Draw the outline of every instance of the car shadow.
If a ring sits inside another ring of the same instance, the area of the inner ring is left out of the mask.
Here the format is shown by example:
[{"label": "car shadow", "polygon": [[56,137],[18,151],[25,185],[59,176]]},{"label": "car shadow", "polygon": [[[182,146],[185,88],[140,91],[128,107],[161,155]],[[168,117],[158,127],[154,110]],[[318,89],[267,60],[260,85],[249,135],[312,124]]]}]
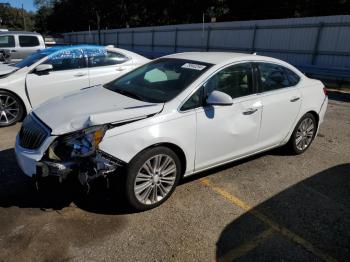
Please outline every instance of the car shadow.
[{"label": "car shadow", "polygon": [[267,155],[284,156],[288,156],[292,154],[284,147],[280,147],[278,148],[272,149],[268,151],[262,152],[248,157],[225,164],[203,171],[191,176],[183,178],[180,181],[180,185],[188,183],[208,176],[240,165],[244,163],[245,163],[258,159]]},{"label": "car shadow", "polygon": [[350,254],[350,162],[332,167],[300,182],[277,194],[235,219],[225,227],[217,241],[216,257],[217,261],[312,261],[327,260],[331,262],[332,258],[341,261],[348,261]]},{"label": "car shadow", "polygon": [[[61,184],[55,178],[49,179],[45,179],[45,186],[39,186],[40,190],[38,191],[33,179],[24,175],[18,166],[16,161],[15,154],[13,149],[0,151],[0,207],[7,207],[16,206],[22,208],[38,208],[42,210],[49,210],[47,209],[60,210],[69,206],[74,205],[88,212],[100,214],[129,214],[138,212],[127,205],[122,186],[124,182],[120,177],[114,177],[107,181],[103,178],[96,179],[91,185],[89,192],[84,188],[75,180],[68,180]],[[280,155],[285,155],[287,151],[283,149],[275,149],[224,165],[209,170],[180,180],[181,185],[224,170],[261,157],[267,154]],[[109,184],[109,189],[106,185]]]}]

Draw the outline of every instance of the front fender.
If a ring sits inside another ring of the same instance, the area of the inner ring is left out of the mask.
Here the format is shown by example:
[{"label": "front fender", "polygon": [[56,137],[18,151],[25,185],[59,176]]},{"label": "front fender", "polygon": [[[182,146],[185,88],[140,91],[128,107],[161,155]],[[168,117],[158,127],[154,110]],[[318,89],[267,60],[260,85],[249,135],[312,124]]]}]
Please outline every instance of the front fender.
[{"label": "front fender", "polygon": [[0,90],[2,90],[10,92],[18,96],[22,101],[25,107],[27,113],[29,113],[32,109],[31,105],[28,98],[26,88],[26,73],[21,73],[15,72],[15,73],[7,77],[0,79]]},{"label": "front fender", "polygon": [[151,125],[114,135],[113,128],[112,130],[108,130],[102,142],[100,143],[99,148],[103,151],[127,163],[129,163],[138,153],[151,146],[162,143],[171,143],[181,148],[185,154],[186,162],[186,169],[185,174],[192,172],[194,168],[195,142],[196,138],[196,121],[195,112],[169,121],[157,123]]}]

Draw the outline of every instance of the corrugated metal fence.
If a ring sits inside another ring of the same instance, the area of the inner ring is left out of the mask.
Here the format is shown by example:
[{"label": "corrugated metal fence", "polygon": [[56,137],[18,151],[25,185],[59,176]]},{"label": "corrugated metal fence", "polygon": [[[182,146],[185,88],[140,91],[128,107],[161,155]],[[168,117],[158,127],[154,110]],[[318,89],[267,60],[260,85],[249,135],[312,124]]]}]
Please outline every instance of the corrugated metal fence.
[{"label": "corrugated metal fence", "polygon": [[336,76],[350,77],[350,15],[338,16],[316,17],[266,20],[229,22],[196,24],[175,25],[167,26],[102,30],[99,38],[98,31],[73,32],[64,34],[65,42],[71,44],[91,43],[98,44],[100,39],[100,43],[104,45],[112,45],[134,51],[152,58],[171,53],[187,51],[224,51],[251,52],[274,57],[287,61],[305,70],[315,74],[319,72]]}]

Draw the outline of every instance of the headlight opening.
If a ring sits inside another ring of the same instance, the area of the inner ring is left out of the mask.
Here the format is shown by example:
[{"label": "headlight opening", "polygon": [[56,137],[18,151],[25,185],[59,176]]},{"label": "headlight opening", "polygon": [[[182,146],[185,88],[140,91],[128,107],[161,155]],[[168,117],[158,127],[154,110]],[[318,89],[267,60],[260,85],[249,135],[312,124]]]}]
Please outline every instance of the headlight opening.
[{"label": "headlight opening", "polygon": [[66,143],[72,146],[72,150],[71,155],[73,157],[86,157],[91,155],[95,153],[104,136],[107,129],[105,126],[96,126],[98,127],[94,127],[83,130],[80,136],[73,138]]}]

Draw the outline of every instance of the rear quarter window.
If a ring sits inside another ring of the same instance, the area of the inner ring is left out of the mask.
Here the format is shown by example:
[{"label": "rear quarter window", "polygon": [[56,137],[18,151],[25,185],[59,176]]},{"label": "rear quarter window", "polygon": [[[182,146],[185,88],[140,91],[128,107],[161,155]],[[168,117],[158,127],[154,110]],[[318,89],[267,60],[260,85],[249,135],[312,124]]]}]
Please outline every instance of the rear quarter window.
[{"label": "rear quarter window", "polygon": [[33,47],[38,46],[40,45],[39,40],[37,36],[28,36],[20,35],[19,38],[19,45],[22,47]]}]

